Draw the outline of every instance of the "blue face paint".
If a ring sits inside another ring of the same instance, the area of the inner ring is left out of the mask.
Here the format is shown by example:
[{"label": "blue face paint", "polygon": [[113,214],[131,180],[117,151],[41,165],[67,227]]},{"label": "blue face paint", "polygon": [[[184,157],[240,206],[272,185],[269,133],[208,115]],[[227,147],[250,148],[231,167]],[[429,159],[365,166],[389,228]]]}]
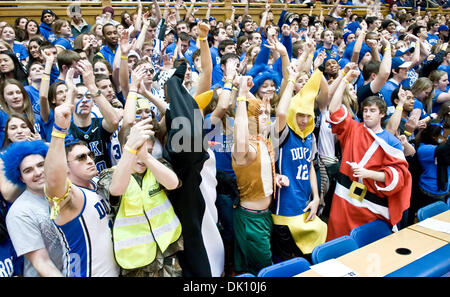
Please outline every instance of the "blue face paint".
[{"label": "blue face paint", "polygon": [[88,89],[83,95],[83,96],[77,103],[75,107],[75,113],[80,114],[81,114],[80,104],[84,101],[86,101],[86,103],[90,103],[91,99],[86,98],[86,94],[90,91]]}]

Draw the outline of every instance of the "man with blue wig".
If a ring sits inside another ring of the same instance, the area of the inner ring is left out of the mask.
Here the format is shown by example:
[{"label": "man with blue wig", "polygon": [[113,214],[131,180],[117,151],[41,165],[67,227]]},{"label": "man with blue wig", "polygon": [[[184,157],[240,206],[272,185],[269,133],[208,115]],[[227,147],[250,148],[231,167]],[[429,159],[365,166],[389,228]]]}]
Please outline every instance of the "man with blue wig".
[{"label": "man with blue wig", "polygon": [[15,200],[8,212],[6,219],[7,228],[18,257],[24,255],[25,259],[23,276],[27,277],[48,276],[54,277],[63,275],[64,251],[61,238],[55,226],[50,219],[49,207],[44,194],[45,177],[44,170],[44,161],[49,147],[43,142],[38,140],[12,143],[1,156],[4,164],[4,173],[8,181],[18,187],[25,189],[23,193]]}]

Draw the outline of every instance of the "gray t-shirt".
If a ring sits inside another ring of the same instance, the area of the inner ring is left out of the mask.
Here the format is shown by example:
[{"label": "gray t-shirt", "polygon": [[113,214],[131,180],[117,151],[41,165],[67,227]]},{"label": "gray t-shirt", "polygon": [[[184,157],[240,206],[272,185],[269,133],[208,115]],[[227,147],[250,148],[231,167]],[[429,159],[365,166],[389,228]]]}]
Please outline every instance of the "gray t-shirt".
[{"label": "gray t-shirt", "polygon": [[[44,248],[46,248],[50,258],[58,269],[65,275],[64,262],[65,255],[62,242],[62,238],[53,222],[50,219],[50,207],[45,197],[34,194],[26,190],[23,194],[18,197],[9,210],[6,219],[7,228],[15,250],[18,256]],[[24,277],[39,277],[38,273],[25,257],[24,266]]]}]

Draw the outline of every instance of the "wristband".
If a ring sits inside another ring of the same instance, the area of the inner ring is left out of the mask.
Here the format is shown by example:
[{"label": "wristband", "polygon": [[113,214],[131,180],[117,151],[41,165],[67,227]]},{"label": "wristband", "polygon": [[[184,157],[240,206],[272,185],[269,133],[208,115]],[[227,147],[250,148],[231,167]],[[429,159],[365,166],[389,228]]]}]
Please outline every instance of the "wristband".
[{"label": "wristband", "polygon": [[52,131],[51,136],[54,137],[62,139],[65,139],[66,135],[67,134],[56,132],[58,131]]},{"label": "wristband", "polygon": [[50,79],[46,77],[42,77],[41,80],[42,81],[49,81]]},{"label": "wristband", "polygon": [[223,90],[225,90],[232,91],[233,89],[232,88],[228,88],[224,87]]},{"label": "wristband", "polygon": [[347,73],[343,70],[342,71],[342,75],[345,77]]},{"label": "wristband", "polygon": [[405,130],[404,133],[406,136],[411,136],[412,134],[412,133]]},{"label": "wristband", "polygon": [[238,91],[238,88],[234,86],[233,86],[232,90],[234,91]]},{"label": "wristband", "polygon": [[350,83],[346,78],[342,79],[346,82],[344,83],[350,84]]},{"label": "wristband", "polygon": [[129,147],[126,145],[125,144],[124,149],[131,153],[136,155],[137,154],[137,150],[134,150]]},{"label": "wristband", "polygon": [[69,128],[62,129],[64,128],[59,127],[55,122],[53,125],[53,129],[54,128],[64,133],[67,133],[68,129]]},{"label": "wristband", "polygon": [[232,83],[228,82],[227,81],[224,85],[224,88],[230,88],[230,90],[233,86]]},{"label": "wristband", "polygon": [[120,56],[121,59],[126,60],[128,59],[128,56]]},{"label": "wristband", "polygon": [[238,96],[236,100],[238,101],[242,101],[246,102],[247,101],[246,97],[242,96]]},{"label": "wristband", "polygon": [[206,37],[198,37],[198,40],[201,41],[207,40],[206,39]]},{"label": "wristband", "polygon": [[128,94],[127,99],[133,99],[137,100],[139,98],[135,95],[132,95]]},{"label": "wristband", "polygon": [[403,108],[398,106],[397,105],[395,109],[398,110],[403,111]]}]

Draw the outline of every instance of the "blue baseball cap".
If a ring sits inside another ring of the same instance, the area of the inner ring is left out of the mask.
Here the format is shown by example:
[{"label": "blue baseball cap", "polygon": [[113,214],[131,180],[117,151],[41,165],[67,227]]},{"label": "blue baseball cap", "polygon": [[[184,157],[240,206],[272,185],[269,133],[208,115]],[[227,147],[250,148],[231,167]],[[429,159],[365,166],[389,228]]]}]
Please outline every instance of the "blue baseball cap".
[{"label": "blue baseball cap", "polygon": [[444,24],[445,25],[441,25],[438,29],[438,32],[445,31],[449,31],[449,27],[448,26]]},{"label": "blue baseball cap", "polygon": [[414,49],[414,47],[409,47],[411,48],[406,49],[402,51],[403,50],[397,50],[395,53],[395,57],[400,57],[406,53],[408,52],[412,52],[410,53],[414,52],[415,47]]},{"label": "blue baseball cap", "polygon": [[401,68],[408,68],[410,67],[412,63],[410,61],[406,62],[402,59],[398,57],[393,57],[395,58],[392,58],[391,70]]}]

